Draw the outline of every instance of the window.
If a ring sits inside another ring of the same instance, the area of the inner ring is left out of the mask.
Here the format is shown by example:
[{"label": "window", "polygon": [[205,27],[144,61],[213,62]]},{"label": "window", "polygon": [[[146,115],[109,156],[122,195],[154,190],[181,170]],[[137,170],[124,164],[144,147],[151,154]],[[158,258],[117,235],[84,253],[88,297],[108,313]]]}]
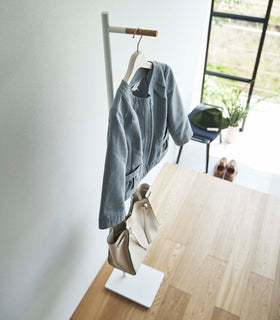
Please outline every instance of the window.
[{"label": "window", "polygon": [[[272,77],[278,76],[273,73],[273,64],[272,59],[278,54],[280,58],[279,48],[275,48],[270,54],[265,53],[264,58],[271,61],[269,71],[261,71],[257,78],[257,73],[259,65],[273,0],[212,0],[208,33],[207,46],[203,78],[203,83],[201,95],[201,102],[216,106],[220,106],[218,96],[220,89],[229,90],[234,86],[245,86],[246,90],[243,91],[247,94],[246,108],[249,106],[254,87],[255,85],[255,90],[266,90],[264,77],[270,72]],[[278,33],[278,41],[273,41],[280,43],[280,33]],[[243,130],[245,121],[244,119],[241,131]],[[269,65],[268,61],[265,66]]]}]

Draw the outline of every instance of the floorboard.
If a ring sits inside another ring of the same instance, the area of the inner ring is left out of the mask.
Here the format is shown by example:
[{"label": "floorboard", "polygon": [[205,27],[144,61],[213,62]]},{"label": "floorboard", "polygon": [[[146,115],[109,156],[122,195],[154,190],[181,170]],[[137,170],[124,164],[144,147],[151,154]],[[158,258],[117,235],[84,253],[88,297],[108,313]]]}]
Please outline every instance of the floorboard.
[{"label": "floorboard", "polygon": [[145,320],[176,319],[193,320],[197,319],[210,320],[280,320],[280,240],[279,236],[280,220],[280,199],[236,184],[203,174],[172,164],[166,163],[152,186],[151,203],[160,223],[160,230],[143,263],[164,272],[165,276],[151,308],[148,309],[106,290],[104,286],[113,269],[106,261],[72,315],[71,320],[93,320],[97,319],[132,320]]},{"label": "floorboard", "polygon": [[167,290],[166,294],[155,318],[157,320],[181,320],[189,303],[190,297],[191,296],[182,291],[173,287],[169,286]]},{"label": "floorboard", "polygon": [[259,320],[265,320],[269,319],[269,311],[272,293],[273,281],[269,279],[263,277],[254,273],[251,273],[249,279],[241,314],[240,320],[250,319]]}]

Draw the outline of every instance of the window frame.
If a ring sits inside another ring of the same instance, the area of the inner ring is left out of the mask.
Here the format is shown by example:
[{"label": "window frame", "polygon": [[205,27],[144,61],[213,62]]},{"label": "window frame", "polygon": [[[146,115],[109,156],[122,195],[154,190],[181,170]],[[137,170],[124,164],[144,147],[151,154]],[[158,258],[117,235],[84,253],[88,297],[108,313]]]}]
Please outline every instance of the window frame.
[{"label": "window frame", "polygon": [[[201,92],[200,103],[203,103],[203,95],[204,89],[205,75],[213,76],[242,82],[246,83],[250,83],[249,88],[248,95],[246,103],[246,109],[250,108],[249,107],[251,98],[255,82],[258,68],[263,47],[266,32],[273,2],[273,0],[268,0],[268,3],[266,13],[264,17],[260,17],[247,15],[236,14],[224,12],[214,11],[214,1],[216,0],[211,0],[211,5],[209,22],[208,29],[206,49],[205,59],[203,72]],[[226,18],[237,20],[259,23],[263,24],[259,45],[251,78],[243,77],[238,76],[224,73],[207,70],[207,63],[208,57],[211,28],[213,17]],[[240,131],[243,131],[245,126],[246,118],[244,118],[242,124]]]}]

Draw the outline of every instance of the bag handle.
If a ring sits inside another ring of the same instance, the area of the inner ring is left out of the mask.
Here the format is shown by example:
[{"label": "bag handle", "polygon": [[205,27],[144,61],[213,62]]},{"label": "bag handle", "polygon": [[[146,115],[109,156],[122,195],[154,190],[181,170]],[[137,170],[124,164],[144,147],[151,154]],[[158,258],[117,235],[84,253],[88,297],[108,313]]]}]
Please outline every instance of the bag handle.
[{"label": "bag handle", "polygon": [[[131,216],[133,208],[134,203],[138,200],[139,201],[146,199],[148,199],[151,194],[151,190],[150,186],[146,183],[145,183],[140,186],[140,188],[146,187],[146,191],[143,198],[141,193],[139,189],[137,187],[134,193],[131,197],[131,201],[129,210],[127,215],[126,216],[125,220],[126,220]],[[137,200],[134,199],[134,196],[136,196]]]},{"label": "bag handle", "polygon": [[135,193],[139,201],[143,199],[143,198],[138,188],[136,188],[134,195]]},{"label": "bag handle", "polygon": [[132,213],[133,207],[135,201],[134,200],[134,195],[136,195],[136,196],[139,201],[142,200],[142,196],[139,190],[138,189],[137,187],[134,193],[131,197],[130,207],[129,208],[128,213],[125,218],[126,221],[129,217],[130,217]]},{"label": "bag handle", "polygon": [[133,232],[131,228],[128,229],[128,230],[131,235],[133,235],[137,242],[143,249],[148,250],[148,243],[147,245],[138,239],[137,235]]}]

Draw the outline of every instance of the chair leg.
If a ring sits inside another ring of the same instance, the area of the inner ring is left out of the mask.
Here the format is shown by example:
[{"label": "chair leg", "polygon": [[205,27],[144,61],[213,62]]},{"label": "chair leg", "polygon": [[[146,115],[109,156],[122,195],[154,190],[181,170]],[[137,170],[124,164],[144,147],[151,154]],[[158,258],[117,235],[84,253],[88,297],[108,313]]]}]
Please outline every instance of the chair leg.
[{"label": "chair leg", "polygon": [[177,157],[176,164],[180,163],[179,162],[179,161],[181,154],[183,146],[184,145],[180,146],[179,152]]},{"label": "chair leg", "polygon": [[205,171],[206,175],[208,172],[209,158],[210,145],[210,141],[209,143],[207,143],[206,149],[207,147],[206,154],[206,173]]},{"label": "chair leg", "polygon": [[222,143],[222,132],[220,130],[220,143]]}]

